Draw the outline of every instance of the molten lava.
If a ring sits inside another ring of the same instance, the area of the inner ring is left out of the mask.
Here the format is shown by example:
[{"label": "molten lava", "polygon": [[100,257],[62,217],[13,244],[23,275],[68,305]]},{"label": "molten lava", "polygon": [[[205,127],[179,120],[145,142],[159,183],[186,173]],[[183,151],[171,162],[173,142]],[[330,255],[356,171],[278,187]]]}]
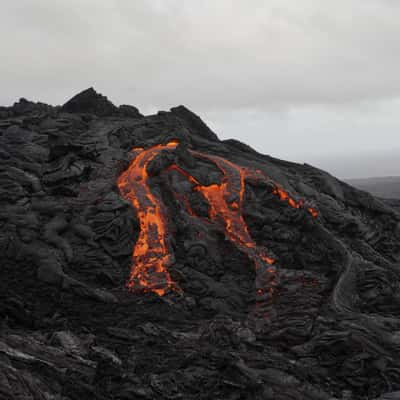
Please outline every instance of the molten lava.
[{"label": "molten lava", "polygon": [[210,206],[209,217],[212,221],[220,223],[224,228],[226,235],[235,246],[252,260],[255,266],[256,276],[256,293],[258,298],[266,297],[264,295],[272,295],[273,289],[276,283],[276,271],[272,264],[276,261],[269,256],[265,248],[257,245],[251,237],[243,217],[243,204],[245,188],[245,178],[252,173],[246,169],[218,156],[207,155],[193,151],[192,154],[201,158],[211,161],[220,169],[223,174],[223,178],[221,184],[214,184],[207,186],[197,184],[193,189],[203,194]]},{"label": "molten lava", "polygon": [[[167,268],[171,264],[173,257],[167,242],[167,227],[166,214],[161,201],[151,191],[149,184],[149,177],[148,168],[149,164],[161,151],[176,149],[178,141],[172,141],[164,145],[157,145],[147,149],[133,149],[135,156],[128,169],[118,178],[118,186],[122,196],[131,202],[137,211],[140,224],[140,234],[133,251],[133,264],[129,281],[127,286],[134,291],[154,292],[161,296],[170,290],[178,289],[177,285],[172,281]],[[176,164],[170,165],[167,169],[176,171],[183,175],[193,185],[192,190],[202,194],[209,204],[209,220],[220,225],[224,230],[227,237],[237,248],[248,256],[254,262],[256,271],[256,295],[262,297],[272,294],[275,283],[276,271],[273,265],[275,260],[270,256],[265,248],[257,245],[251,237],[243,216],[243,204],[246,178],[267,179],[260,170],[252,171],[218,156],[208,155],[191,150],[192,155],[212,163],[224,174],[221,183],[208,185],[202,185],[191,175]],[[304,207],[304,202],[294,200],[287,192],[274,183],[273,193],[292,207],[298,209]],[[193,217],[195,215],[187,198],[176,194],[177,201],[182,201],[186,209]],[[308,211],[314,218],[318,215],[314,208],[308,207]]]},{"label": "molten lava", "polygon": [[207,186],[203,186],[197,183],[194,189],[202,194],[206,199],[210,205],[209,218],[214,221],[218,221],[224,226],[227,236],[236,246],[247,254],[255,263],[256,267],[263,263],[273,264],[274,260],[267,256],[265,249],[256,245],[250,235],[242,213],[245,188],[245,181],[247,170],[227,160],[217,156],[206,155],[198,152],[192,152],[192,154],[201,158],[206,159],[212,162],[220,169],[223,174],[223,178],[221,184],[214,184]]},{"label": "molten lava", "polygon": [[[298,201],[296,201],[292,198],[291,198],[287,192],[278,186],[271,192],[276,195],[283,201],[287,201],[290,206],[297,209],[304,207],[304,203],[302,200]],[[318,212],[313,208],[311,207],[307,207],[307,211],[315,218],[318,216]]]},{"label": "molten lava", "polygon": [[126,171],[121,174],[118,180],[118,185],[121,195],[132,203],[137,212],[140,225],[139,237],[133,251],[133,265],[127,287],[135,291],[154,292],[161,296],[165,294],[168,290],[176,288],[167,269],[172,260],[171,252],[166,240],[167,230],[165,212],[161,201],[152,193],[148,182],[149,178],[148,169],[149,164],[162,150],[174,149],[178,144],[175,140],[165,145],[157,145],[147,149],[134,149],[133,153],[138,153]]}]

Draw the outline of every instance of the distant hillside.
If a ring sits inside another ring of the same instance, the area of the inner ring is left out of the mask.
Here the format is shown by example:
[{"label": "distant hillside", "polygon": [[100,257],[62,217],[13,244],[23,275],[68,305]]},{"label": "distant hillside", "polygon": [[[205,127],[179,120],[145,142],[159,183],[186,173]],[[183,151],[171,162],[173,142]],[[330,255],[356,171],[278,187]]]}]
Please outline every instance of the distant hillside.
[{"label": "distant hillside", "polygon": [[390,176],[388,177],[369,178],[361,179],[355,179],[347,180],[347,182],[356,187],[363,190],[367,191],[376,196],[386,198],[400,198],[400,176]]}]

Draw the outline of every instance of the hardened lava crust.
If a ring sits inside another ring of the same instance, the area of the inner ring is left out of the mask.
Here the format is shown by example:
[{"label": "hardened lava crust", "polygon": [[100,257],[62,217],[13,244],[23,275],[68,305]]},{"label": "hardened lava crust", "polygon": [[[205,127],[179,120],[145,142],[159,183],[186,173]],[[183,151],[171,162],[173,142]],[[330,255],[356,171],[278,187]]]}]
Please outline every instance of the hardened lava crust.
[{"label": "hardened lava crust", "polygon": [[[264,155],[235,140],[220,140],[199,117],[182,105],[147,117],[128,104],[117,107],[90,87],[59,107],[21,99],[11,107],[0,108],[0,399],[13,400],[149,399],[278,400],[336,400],[395,399],[400,385],[400,200],[385,201],[359,190],[310,165],[294,163]],[[266,129],[266,136],[278,135]]]}]

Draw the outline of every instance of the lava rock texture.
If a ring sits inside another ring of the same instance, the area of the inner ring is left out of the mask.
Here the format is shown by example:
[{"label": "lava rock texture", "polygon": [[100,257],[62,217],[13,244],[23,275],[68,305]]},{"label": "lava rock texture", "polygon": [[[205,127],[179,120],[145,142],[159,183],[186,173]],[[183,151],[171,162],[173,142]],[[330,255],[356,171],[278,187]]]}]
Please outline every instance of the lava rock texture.
[{"label": "lava rock texture", "polygon": [[[290,400],[367,399],[392,399],[400,389],[400,201],[385,202],[338,180],[322,170],[265,156],[234,140],[220,141],[198,116],[181,106],[145,118],[134,106],[116,106],[90,88],[59,107],[22,100],[10,107],[0,107],[0,398],[32,400],[129,399],[211,399],[216,400],[263,399]],[[237,165],[261,171],[293,196],[319,212],[315,218],[304,208],[297,209],[272,194],[267,182],[247,179],[242,212],[250,234],[258,246],[265,246],[276,261],[276,277],[272,299],[259,310],[256,298],[254,265],[250,259],[227,239],[222,228],[207,221],[208,205],[201,196],[188,190],[187,181],[177,174],[161,172],[172,162],[183,166],[205,184],[221,181],[221,172],[211,163],[192,156],[191,150],[228,159]],[[155,294],[130,292],[126,287],[131,268],[132,250],[140,232],[137,210],[120,196],[116,181],[132,160],[131,148],[152,146],[175,139],[181,142],[177,148],[156,158],[151,165],[151,187],[167,209],[168,239],[175,258],[168,272],[181,289],[160,297]],[[184,192],[198,218],[192,218],[177,197]]]}]

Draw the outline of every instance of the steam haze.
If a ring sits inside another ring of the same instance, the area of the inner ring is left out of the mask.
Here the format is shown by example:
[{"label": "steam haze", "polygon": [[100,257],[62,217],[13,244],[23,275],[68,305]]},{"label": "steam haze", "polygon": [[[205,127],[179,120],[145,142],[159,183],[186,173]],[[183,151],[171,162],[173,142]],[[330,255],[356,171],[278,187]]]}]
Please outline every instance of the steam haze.
[{"label": "steam haze", "polygon": [[59,105],[78,92],[90,86],[109,97],[116,104],[133,104],[146,114],[184,104],[202,117],[221,138],[234,137],[265,153],[281,158],[313,164],[343,178],[391,175],[400,175],[400,142],[398,135],[400,128],[400,3],[396,0],[338,0],[334,2],[274,0],[264,1],[188,1],[48,0],[19,0],[14,2],[4,1],[0,18],[0,30],[2,58],[0,65],[1,88],[0,105],[10,105],[20,97]]}]

